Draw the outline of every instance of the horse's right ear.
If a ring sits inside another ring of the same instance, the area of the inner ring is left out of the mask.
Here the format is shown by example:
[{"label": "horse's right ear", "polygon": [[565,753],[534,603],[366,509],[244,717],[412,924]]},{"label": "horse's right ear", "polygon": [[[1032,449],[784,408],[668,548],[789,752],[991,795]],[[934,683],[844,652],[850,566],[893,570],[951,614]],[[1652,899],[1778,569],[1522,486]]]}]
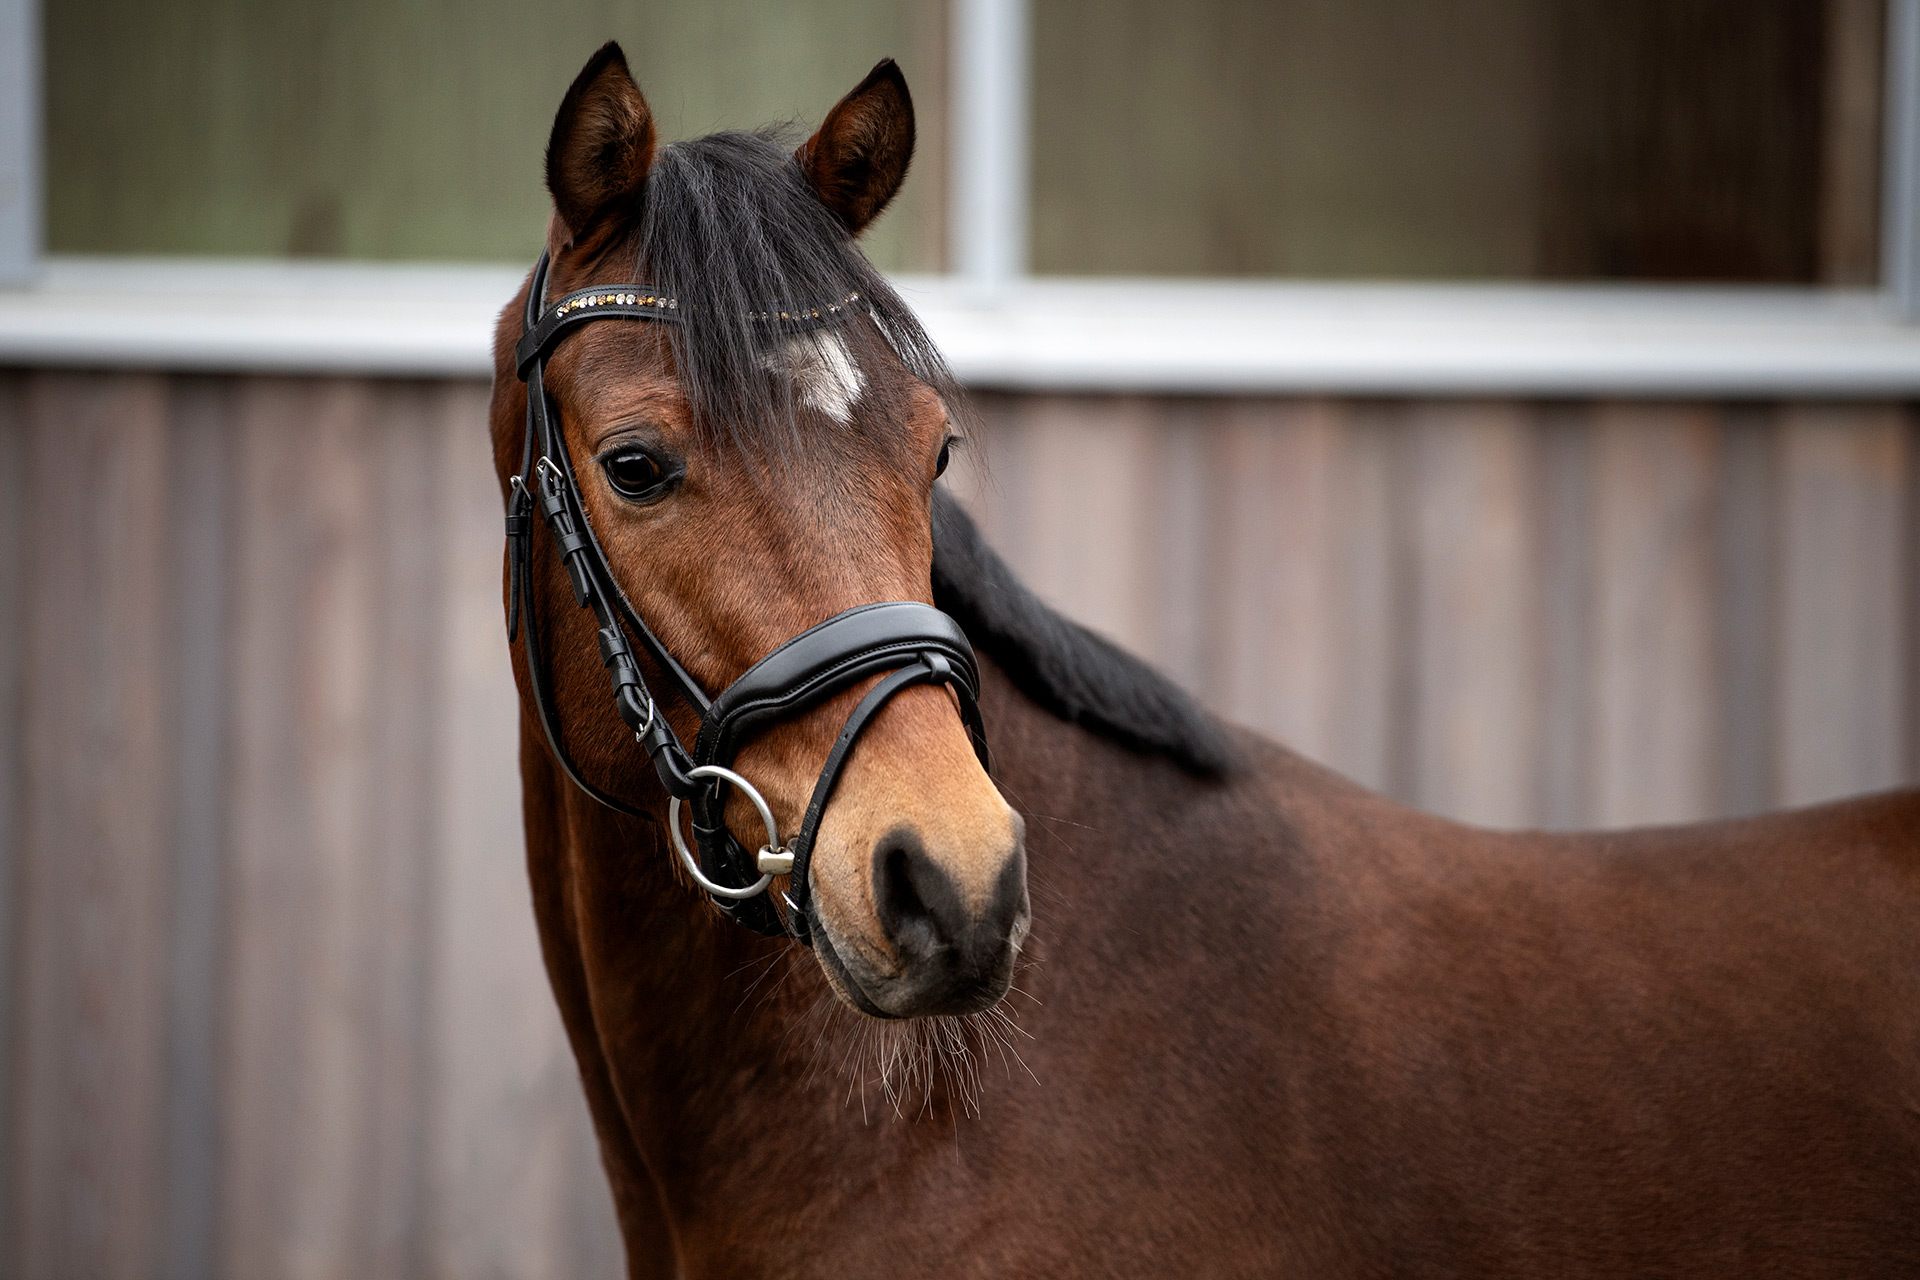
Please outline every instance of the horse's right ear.
[{"label": "horse's right ear", "polygon": [[593,55],[571,85],[557,113],[546,152],[546,181],[560,218],[575,241],[604,216],[622,210],[638,211],[640,198],[653,158],[656,134],[650,110],[631,74],[619,44],[609,41]]},{"label": "horse's right ear", "polygon": [[864,80],[832,109],[817,133],[796,151],[795,159],[818,197],[853,235],[858,235],[888,204],[902,185],[915,147],[914,110],[903,74],[890,57],[876,64]]}]

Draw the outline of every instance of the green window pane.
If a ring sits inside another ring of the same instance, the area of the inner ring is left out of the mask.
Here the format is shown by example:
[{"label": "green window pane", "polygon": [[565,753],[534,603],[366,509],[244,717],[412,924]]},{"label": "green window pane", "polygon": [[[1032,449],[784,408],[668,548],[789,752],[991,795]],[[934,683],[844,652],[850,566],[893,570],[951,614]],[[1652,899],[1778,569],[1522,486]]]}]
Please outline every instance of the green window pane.
[{"label": "green window pane", "polygon": [[666,139],[795,119],[810,127],[884,55],[899,59],[915,92],[921,146],[908,190],[868,236],[869,252],[887,269],[937,269],[941,259],[944,12],[937,0],[702,0],[698,3],[456,3],[451,0],[272,0],[56,0],[46,6],[48,240],[53,252],[323,256],[368,259],[531,260],[542,240],[547,212],[542,155],[553,114],[568,83],[600,42],[620,39]]}]

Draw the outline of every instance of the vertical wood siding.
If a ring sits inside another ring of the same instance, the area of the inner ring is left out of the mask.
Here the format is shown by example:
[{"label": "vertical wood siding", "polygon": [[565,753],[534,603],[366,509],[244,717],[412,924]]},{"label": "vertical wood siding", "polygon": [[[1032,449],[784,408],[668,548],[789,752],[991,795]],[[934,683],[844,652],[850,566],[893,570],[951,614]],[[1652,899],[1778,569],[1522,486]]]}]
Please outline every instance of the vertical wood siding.
[{"label": "vertical wood siding", "polygon": [[[20,372],[0,375],[0,640],[0,1277],[617,1276],[619,1245],[573,1068],[540,967],[521,863],[511,690],[499,613],[499,503],[489,472],[480,384]],[[1480,822],[1569,826],[1676,820],[1812,800],[1913,778],[1920,741],[1920,435],[1906,406],[986,397],[952,479],[996,543],[1049,599],[1159,663],[1221,710],[1407,801]]]},{"label": "vertical wood siding", "polygon": [[1160,664],[1219,710],[1404,801],[1480,823],[1574,827],[1679,821],[1803,803],[1915,779],[1920,687],[1919,431],[1907,405],[1285,400],[985,396],[952,480],[1009,560],[1050,600]]},{"label": "vertical wood siding", "polygon": [[0,802],[0,1066],[0,1275],[134,1277],[609,1277],[622,1274],[612,1213],[571,1062],[539,961],[521,861],[513,738],[518,720],[500,627],[498,509],[484,437],[484,386],[347,381],[173,379],[146,375],[0,374],[0,463],[14,480],[0,522]]}]

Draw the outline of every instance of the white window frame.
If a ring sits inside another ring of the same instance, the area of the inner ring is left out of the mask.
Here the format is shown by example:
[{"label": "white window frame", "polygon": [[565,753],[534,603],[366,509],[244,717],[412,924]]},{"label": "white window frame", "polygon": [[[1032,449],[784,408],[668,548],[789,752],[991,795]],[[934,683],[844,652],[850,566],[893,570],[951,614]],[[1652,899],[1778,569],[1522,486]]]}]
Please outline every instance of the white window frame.
[{"label": "white window frame", "polygon": [[[1882,284],[1865,289],[1503,284],[1392,284],[1036,278],[1027,273],[1030,31],[1028,0],[952,0],[950,275],[897,278],[963,380],[977,386],[1108,392],[1913,397],[1920,391],[1920,209],[1920,0],[1888,0]],[[501,300],[516,289],[525,269],[44,256],[41,251],[39,0],[0,0],[0,183],[17,182],[24,197],[0,208],[0,363],[422,376],[488,376],[491,326]]]},{"label": "white window frame", "polygon": [[1888,0],[1886,27],[1887,57],[1884,90],[1882,245],[1882,288],[1894,313],[1907,322],[1920,321],[1920,0]]},{"label": "white window frame", "polygon": [[0,287],[25,285],[33,280],[42,248],[41,105],[41,47],[38,0],[0,0]]},{"label": "white window frame", "polygon": [[1030,12],[1026,0],[950,0],[950,129],[952,160],[949,182],[949,263],[975,299],[985,302],[999,300],[1027,271],[1029,213],[1030,59]]}]

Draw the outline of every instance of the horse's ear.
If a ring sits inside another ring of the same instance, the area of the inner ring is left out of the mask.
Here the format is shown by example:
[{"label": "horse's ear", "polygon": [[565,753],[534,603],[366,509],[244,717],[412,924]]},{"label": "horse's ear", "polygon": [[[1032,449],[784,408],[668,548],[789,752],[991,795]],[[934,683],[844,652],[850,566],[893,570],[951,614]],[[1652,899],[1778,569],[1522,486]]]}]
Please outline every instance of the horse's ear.
[{"label": "horse's ear", "polygon": [[547,183],[560,218],[575,241],[604,215],[623,209],[637,211],[644,183],[653,159],[656,134],[650,110],[631,74],[619,44],[609,41],[595,53],[572,83],[557,113],[546,152]]},{"label": "horse's ear", "polygon": [[817,133],[796,151],[796,159],[816,194],[855,236],[880,214],[903,184],[915,143],[914,113],[905,78],[891,58],[880,61],[860,84],[831,110]]}]

